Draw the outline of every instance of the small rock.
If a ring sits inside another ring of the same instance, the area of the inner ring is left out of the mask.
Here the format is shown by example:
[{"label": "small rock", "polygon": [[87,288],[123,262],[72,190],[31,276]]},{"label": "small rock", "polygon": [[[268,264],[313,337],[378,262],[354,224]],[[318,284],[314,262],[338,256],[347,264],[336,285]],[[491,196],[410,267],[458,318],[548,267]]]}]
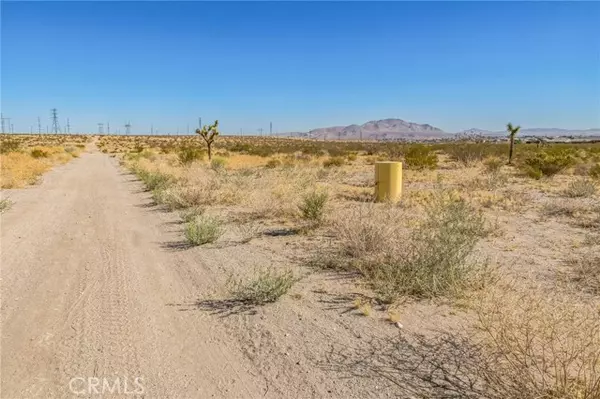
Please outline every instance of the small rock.
[{"label": "small rock", "polygon": [[399,322],[396,322],[395,324],[398,328],[403,329],[404,326]]}]

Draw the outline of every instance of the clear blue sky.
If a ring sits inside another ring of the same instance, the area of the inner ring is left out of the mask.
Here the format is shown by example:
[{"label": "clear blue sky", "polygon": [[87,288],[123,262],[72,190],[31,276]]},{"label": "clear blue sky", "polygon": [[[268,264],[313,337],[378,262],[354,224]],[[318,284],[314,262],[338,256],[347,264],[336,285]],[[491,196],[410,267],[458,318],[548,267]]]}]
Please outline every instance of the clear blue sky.
[{"label": "clear blue sky", "polygon": [[149,132],[151,123],[161,133],[195,127],[199,115],[204,123],[219,118],[224,132],[253,132],[262,127],[267,131],[271,120],[276,131],[305,131],[311,128],[358,123],[391,117],[431,124],[450,132],[475,127],[500,131],[509,120],[527,127],[600,128],[600,3],[584,2],[276,2],[32,2],[2,2],[1,97],[4,117],[11,117],[16,131],[28,131],[40,115],[44,126],[49,123],[50,108],[57,107],[62,125],[69,116],[73,130],[97,132],[97,122],[110,122],[112,132],[129,120],[135,133]]}]

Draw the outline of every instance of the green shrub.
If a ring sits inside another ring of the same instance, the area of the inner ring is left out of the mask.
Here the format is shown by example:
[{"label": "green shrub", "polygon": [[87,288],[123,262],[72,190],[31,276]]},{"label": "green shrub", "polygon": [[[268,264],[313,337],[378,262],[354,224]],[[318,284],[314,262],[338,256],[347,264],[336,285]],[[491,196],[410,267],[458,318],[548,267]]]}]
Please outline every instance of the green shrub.
[{"label": "green shrub", "polygon": [[427,169],[436,169],[438,162],[438,157],[436,153],[431,148],[424,145],[413,145],[406,150],[404,154],[404,162],[407,168],[412,169],[420,170]]},{"label": "green shrub", "polygon": [[50,154],[46,151],[41,149],[35,149],[31,151],[31,156],[34,158],[47,158],[49,155]]},{"label": "green shrub", "polygon": [[446,151],[453,160],[461,163],[465,166],[469,166],[484,159],[489,153],[489,144],[477,143],[461,143],[447,146],[444,150]]},{"label": "green shrub", "polygon": [[262,305],[268,303],[274,302],[289,291],[289,290],[297,280],[291,271],[277,272],[270,268],[264,270],[260,270],[255,278],[246,282],[240,279],[230,278],[227,283],[230,293],[234,300],[253,305]]},{"label": "green shrub", "polygon": [[325,209],[328,199],[328,192],[317,192],[315,191],[304,196],[303,201],[299,206],[302,216],[306,220],[316,225],[320,224],[323,221],[325,213]]},{"label": "green shrub", "polygon": [[136,174],[139,177],[149,190],[153,191],[157,189],[164,189],[168,187],[173,184],[175,180],[173,176],[169,174],[156,171],[150,171],[142,169],[138,169]]},{"label": "green shrub", "polygon": [[217,218],[206,216],[200,216],[191,221],[186,224],[185,235],[189,242],[195,245],[201,245],[214,242],[223,235],[223,230],[221,226],[221,222]]},{"label": "green shrub", "polygon": [[196,161],[201,161],[204,156],[204,150],[194,147],[184,147],[178,150],[178,159],[182,165],[189,165]]},{"label": "green shrub", "polygon": [[323,166],[327,168],[328,167],[339,167],[344,165],[345,163],[345,159],[341,157],[331,157],[323,162]]}]

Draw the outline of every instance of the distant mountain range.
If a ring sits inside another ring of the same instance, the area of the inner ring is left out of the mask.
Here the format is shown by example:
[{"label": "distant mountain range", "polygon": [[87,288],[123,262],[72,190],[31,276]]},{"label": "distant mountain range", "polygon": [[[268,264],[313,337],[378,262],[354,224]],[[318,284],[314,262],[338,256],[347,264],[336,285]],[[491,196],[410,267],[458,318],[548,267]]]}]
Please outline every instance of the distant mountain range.
[{"label": "distant mountain range", "polygon": [[405,121],[401,119],[382,119],[384,120],[370,121],[361,125],[337,126],[324,128],[314,129],[308,132],[307,136],[312,138],[335,139],[374,139],[385,140],[405,138],[432,138],[449,137],[450,135],[442,130],[428,124],[421,124]]},{"label": "distant mountain range", "polygon": [[[494,137],[507,135],[505,131],[490,131],[474,128],[454,133],[445,132],[441,129],[428,124],[422,124],[405,121],[401,119],[395,119],[391,118],[366,122],[361,125],[336,126],[313,129],[305,133],[290,133],[281,135],[286,135],[332,140],[338,139],[347,140],[361,139],[370,140],[427,139],[452,138],[458,136],[487,136]],[[600,129],[574,130],[551,128],[525,128],[520,131],[519,136],[542,136],[546,137],[569,136],[600,136]]]}]

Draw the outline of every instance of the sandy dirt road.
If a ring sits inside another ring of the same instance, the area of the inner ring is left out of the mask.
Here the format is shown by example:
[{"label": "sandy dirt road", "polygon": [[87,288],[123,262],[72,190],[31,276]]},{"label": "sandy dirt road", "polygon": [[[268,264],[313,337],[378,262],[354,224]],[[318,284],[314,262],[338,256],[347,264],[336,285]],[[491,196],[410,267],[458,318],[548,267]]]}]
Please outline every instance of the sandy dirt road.
[{"label": "sandy dirt road", "polygon": [[186,312],[169,305],[191,299],[210,285],[210,277],[194,271],[202,267],[185,260],[185,254],[166,251],[159,244],[172,238],[159,222],[151,217],[139,183],[119,168],[117,162],[94,147],[91,152],[48,173],[40,185],[8,193],[16,205],[1,217],[1,398],[61,397],[95,397],[104,389],[102,396],[137,394],[146,397],[198,398],[217,397],[246,398],[263,397],[269,387],[264,378],[253,371],[253,366],[235,340],[228,339],[223,327],[201,312]]}]

